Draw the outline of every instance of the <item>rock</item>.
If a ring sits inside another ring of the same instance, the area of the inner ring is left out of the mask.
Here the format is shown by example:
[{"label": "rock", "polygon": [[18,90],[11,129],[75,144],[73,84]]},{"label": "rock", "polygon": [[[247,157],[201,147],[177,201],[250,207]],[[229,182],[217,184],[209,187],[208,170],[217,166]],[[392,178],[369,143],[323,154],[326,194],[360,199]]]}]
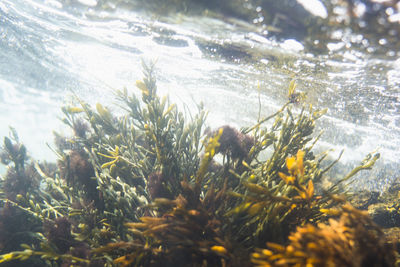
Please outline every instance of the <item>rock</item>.
[{"label": "rock", "polygon": [[378,202],[379,194],[379,193],[375,191],[364,191],[356,194],[351,198],[351,204],[358,209],[365,210],[369,208],[367,207]]},{"label": "rock", "polygon": [[397,248],[397,251],[400,252],[400,227],[391,227],[393,228],[383,229],[383,231],[386,237],[387,241],[388,244],[392,245]]},{"label": "rock", "polygon": [[371,217],[375,223],[376,223],[383,228],[398,227],[400,226],[400,215],[399,211],[398,206],[392,203],[375,203],[377,204],[373,204],[368,207],[368,212]]}]

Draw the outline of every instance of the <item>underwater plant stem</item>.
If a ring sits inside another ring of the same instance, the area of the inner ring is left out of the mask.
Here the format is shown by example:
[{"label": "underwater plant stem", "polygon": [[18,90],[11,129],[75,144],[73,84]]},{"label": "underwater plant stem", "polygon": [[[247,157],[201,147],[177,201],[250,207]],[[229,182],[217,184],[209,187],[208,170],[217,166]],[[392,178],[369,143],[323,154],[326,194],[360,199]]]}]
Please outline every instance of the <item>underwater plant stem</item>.
[{"label": "underwater plant stem", "polygon": [[258,84],[258,101],[259,107],[257,121],[260,121],[261,115],[261,90],[259,82]]},{"label": "underwater plant stem", "polygon": [[375,163],[379,158],[380,156],[380,154],[378,153],[374,155],[372,159],[367,160],[364,164],[355,168],[347,175],[342,179],[337,182],[332,186],[330,187],[328,191],[330,191],[334,188],[341,183],[346,181],[352,177],[360,171],[366,169],[370,169]]},{"label": "underwater plant stem", "polygon": [[0,202],[1,201],[4,203],[9,203],[18,208],[32,215],[37,218],[42,219],[43,219],[43,216],[42,216],[37,213],[33,211],[28,208],[25,208],[21,206],[17,203],[9,199],[4,199],[0,198]]},{"label": "underwater plant stem", "polygon": [[276,116],[284,110],[290,103],[291,102],[287,102],[284,106],[275,113],[265,118],[260,121],[255,125],[252,127],[248,129],[243,132],[245,134],[247,134],[257,128],[262,124],[272,118]]},{"label": "underwater plant stem", "polygon": [[340,159],[343,154],[344,150],[342,150],[339,155],[337,159],[335,160],[328,166],[323,170],[322,169],[321,175],[325,173],[335,165]]}]

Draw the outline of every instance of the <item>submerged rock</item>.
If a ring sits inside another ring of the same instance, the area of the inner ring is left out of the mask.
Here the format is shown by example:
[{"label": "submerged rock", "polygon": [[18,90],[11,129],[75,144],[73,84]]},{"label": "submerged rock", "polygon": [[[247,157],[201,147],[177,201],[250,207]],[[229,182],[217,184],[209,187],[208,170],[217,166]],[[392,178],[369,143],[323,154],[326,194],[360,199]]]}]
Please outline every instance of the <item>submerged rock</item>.
[{"label": "submerged rock", "polygon": [[368,212],[374,222],[381,226],[381,227],[386,228],[400,226],[400,215],[397,208],[391,203],[376,203],[378,204],[373,204],[368,207]]}]

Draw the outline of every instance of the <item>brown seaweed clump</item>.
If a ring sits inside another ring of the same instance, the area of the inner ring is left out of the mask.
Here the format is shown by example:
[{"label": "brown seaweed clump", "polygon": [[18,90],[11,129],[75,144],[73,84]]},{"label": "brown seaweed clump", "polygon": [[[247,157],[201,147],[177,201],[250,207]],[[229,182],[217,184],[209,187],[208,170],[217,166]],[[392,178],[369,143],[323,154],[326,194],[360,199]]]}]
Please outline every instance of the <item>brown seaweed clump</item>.
[{"label": "brown seaweed clump", "polygon": [[17,199],[17,195],[24,195],[30,190],[34,190],[38,188],[40,182],[37,173],[32,163],[23,170],[19,171],[13,168],[8,169],[4,181],[4,186],[3,184],[4,191],[8,199],[15,201]]},{"label": "brown seaweed clump", "polygon": [[[35,232],[41,228],[41,222],[34,218],[30,217],[27,218],[26,213],[9,202],[4,204],[4,206],[0,206],[0,253],[3,254],[12,251],[19,250],[21,243],[36,245],[40,243],[32,232]],[[29,266],[36,267],[43,266],[42,262],[34,257],[32,257],[23,262],[24,266]],[[13,259],[9,262],[3,262],[0,258],[0,266],[22,266],[19,260]]]},{"label": "brown seaweed clump", "polygon": [[14,202],[18,195],[25,195],[29,191],[37,191],[40,183],[40,178],[36,170],[33,162],[28,162],[29,158],[25,146],[19,143],[17,134],[14,132],[12,138],[5,137],[3,146],[0,150],[0,162],[3,164],[8,166],[7,172],[3,179],[0,179],[1,186],[6,197]]},{"label": "brown seaweed clump", "polygon": [[75,135],[76,136],[80,138],[81,138],[85,139],[89,130],[89,125],[82,120],[75,120],[73,124],[73,131]]},{"label": "brown seaweed clump", "polygon": [[221,154],[226,155],[230,157],[234,160],[238,159],[240,162],[248,157],[249,152],[251,148],[254,144],[254,138],[241,132],[234,128],[228,125],[226,125],[221,127],[213,133],[215,135],[220,129],[224,130],[219,140],[220,145],[218,150]]},{"label": "brown seaweed clump", "polygon": [[94,175],[94,170],[88,160],[88,157],[84,151],[80,151],[72,150],[68,156],[67,166],[68,170],[63,175],[69,184],[73,184],[78,183],[83,185],[87,187],[92,187],[91,179]]},{"label": "brown seaweed clump", "polygon": [[[61,261],[59,262],[61,267],[72,266],[104,266],[104,262],[100,259],[93,259],[90,246],[86,243],[75,239],[72,234],[72,224],[68,218],[64,217],[59,217],[54,220],[54,222],[48,222],[44,224],[44,231],[48,241],[57,248],[57,252],[65,256],[61,257]],[[80,259],[80,261],[76,261],[76,259]]]},{"label": "brown seaweed clump", "polygon": [[222,224],[221,217],[216,215],[224,200],[224,191],[217,192],[211,187],[204,199],[199,199],[196,195],[195,188],[185,182],[181,182],[185,193],[172,200],[163,198],[159,198],[154,201],[154,209],[161,213],[157,216],[149,216],[141,217],[139,222],[125,223],[133,235],[132,241],[128,242],[111,243],[93,251],[99,254],[106,252],[126,251],[121,256],[115,259],[114,263],[120,266],[232,266],[235,256],[228,251],[232,248],[230,243],[225,240],[221,230]]},{"label": "brown seaweed clump", "polygon": [[67,155],[67,159],[64,161],[59,161],[59,165],[61,172],[61,176],[66,180],[68,184],[77,187],[81,187],[85,193],[86,199],[88,201],[93,201],[97,208],[102,209],[104,204],[101,198],[97,189],[98,184],[96,180],[94,179],[95,175],[94,169],[90,162],[89,162],[87,153],[82,150],[73,150]]},{"label": "brown seaweed clump", "polygon": [[[14,207],[9,203],[7,203],[2,207],[0,209],[0,252],[7,251],[18,248],[20,240],[15,240],[15,234],[30,230],[30,227],[24,221],[22,224],[21,220],[24,214],[19,210]],[[28,242],[32,241],[32,238],[28,238],[23,241]],[[22,236],[25,238],[27,236]]]},{"label": "brown seaweed clump", "polygon": [[47,238],[52,244],[56,246],[59,251],[59,252],[64,253],[68,252],[71,246],[76,242],[71,234],[71,224],[66,217],[60,217],[56,219],[54,223],[48,223],[44,225]]},{"label": "brown seaweed clump", "polygon": [[394,248],[387,243],[383,232],[368,216],[366,212],[357,210],[349,204],[345,204],[342,208],[342,214],[338,220],[331,218],[328,224],[320,223],[316,226],[309,224],[302,227],[298,227],[296,232],[292,233],[289,237],[290,244],[285,247],[274,243],[267,243],[268,249],[258,249],[252,256],[252,262],[257,266],[311,266],[354,267],[387,266],[395,266],[396,257]]},{"label": "brown seaweed clump", "polygon": [[169,192],[167,188],[166,183],[168,179],[160,172],[154,172],[149,175],[148,180],[148,190],[150,195],[152,199],[161,198],[165,198],[172,199],[171,193]]}]

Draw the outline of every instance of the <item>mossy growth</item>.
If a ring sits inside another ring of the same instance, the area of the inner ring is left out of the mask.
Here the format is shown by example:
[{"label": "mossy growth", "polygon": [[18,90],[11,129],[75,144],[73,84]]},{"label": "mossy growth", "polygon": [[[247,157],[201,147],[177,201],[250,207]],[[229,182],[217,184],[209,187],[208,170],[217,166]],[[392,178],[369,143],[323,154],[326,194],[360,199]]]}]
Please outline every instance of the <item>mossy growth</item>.
[{"label": "mossy growth", "polygon": [[[311,151],[319,136],[313,134],[316,120],[326,112],[303,107],[295,113],[290,99],[280,110],[268,117],[258,120],[255,125],[239,130],[227,125],[214,130],[204,130],[206,113],[200,105],[198,114],[190,117],[180,112],[167,98],[158,97],[153,65],[144,65],[144,79],[136,83],[138,90],[130,93],[127,89],[115,92],[124,114],[117,116],[113,115],[110,109],[98,103],[94,108],[77,98],[76,104],[63,107],[64,121],[74,132],[69,138],[56,133],[56,152],[59,158],[57,164],[39,164],[28,156],[15,134],[13,140],[5,137],[1,158],[9,170],[0,183],[0,263],[5,265],[95,266],[249,266],[260,264],[264,266],[294,266],[293,255],[285,250],[284,245],[303,238],[294,239],[290,232],[310,226],[310,234],[323,235],[328,246],[331,232],[315,230],[329,220],[331,227],[335,216],[344,211],[350,219],[360,213],[346,206],[344,185],[355,173],[372,167],[379,155],[370,155],[350,173],[329,188],[322,188],[320,182],[337,160],[325,164],[327,153],[316,155]],[[340,224],[356,232],[349,238],[360,246],[357,250],[392,264],[394,249],[372,249],[377,236],[383,245],[385,240],[375,226],[344,222]],[[302,255],[309,255],[302,246],[292,245]],[[366,240],[359,233],[371,233],[373,238]],[[307,260],[301,260],[297,266],[311,266]],[[269,247],[280,249],[260,250],[267,242]],[[339,266],[340,261],[332,260],[330,266]],[[342,250],[347,255],[353,251]]]}]

